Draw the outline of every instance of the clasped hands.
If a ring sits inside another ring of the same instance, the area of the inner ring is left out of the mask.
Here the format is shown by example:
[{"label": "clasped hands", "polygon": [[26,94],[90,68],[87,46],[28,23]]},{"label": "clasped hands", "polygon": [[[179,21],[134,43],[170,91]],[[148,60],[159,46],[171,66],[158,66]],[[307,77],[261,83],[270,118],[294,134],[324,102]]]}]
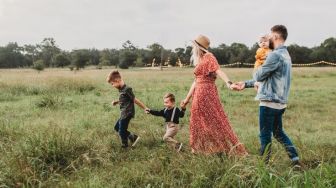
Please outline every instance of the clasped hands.
[{"label": "clasped hands", "polygon": [[245,89],[245,82],[240,81],[242,82],[238,82],[232,83],[229,87],[230,89],[236,91],[240,91],[244,89]]},{"label": "clasped hands", "polygon": [[[246,87],[246,86],[245,82],[241,81],[240,82],[232,83],[229,87],[231,90],[238,91],[244,90]],[[260,85],[260,84],[259,82],[255,82],[254,85],[255,90],[258,91],[258,89]]]}]

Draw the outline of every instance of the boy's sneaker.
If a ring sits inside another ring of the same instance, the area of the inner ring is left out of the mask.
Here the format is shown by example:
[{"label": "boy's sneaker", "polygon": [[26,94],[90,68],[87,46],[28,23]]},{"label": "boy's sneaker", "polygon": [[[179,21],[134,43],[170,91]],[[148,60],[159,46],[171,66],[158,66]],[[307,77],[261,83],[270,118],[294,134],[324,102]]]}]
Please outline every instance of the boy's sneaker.
[{"label": "boy's sneaker", "polygon": [[175,149],[178,151],[176,152],[180,152],[182,148],[183,144],[181,143],[177,143],[175,147]]},{"label": "boy's sneaker", "polygon": [[298,160],[294,161],[292,161],[292,166],[295,171],[301,171],[305,170],[305,165]]},{"label": "boy's sneaker", "polygon": [[122,148],[124,149],[128,148],[128,144],[122,144],[121,147]]},{"label": "boy's sneaker", "polygon": [[131,146],[134,147],[138,142],[140,138],[140,137],[134,134],[135,135],[133,135],[130,137],[129,138],[132,144]]}]

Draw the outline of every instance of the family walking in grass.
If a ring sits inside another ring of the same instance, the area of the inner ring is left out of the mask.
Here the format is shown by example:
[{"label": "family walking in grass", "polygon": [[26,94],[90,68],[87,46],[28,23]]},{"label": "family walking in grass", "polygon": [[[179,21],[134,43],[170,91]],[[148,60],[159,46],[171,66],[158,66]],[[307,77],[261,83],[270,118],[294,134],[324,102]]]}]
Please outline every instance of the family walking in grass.
[{"label": "family walking in grass", "polygon": [[291,59],[285,45],[284,44],[288,35],[286,27],[282,25],[276,25],[271,28],[271,34],[260,37],[259,44],[260,48],[256,52],[256,60],[252,79],[233,83],[225,73],[221,69],[215,57],[208,49],[210,45],[210,41],[206,36],[202,35],[198,36],[193,42],[192,47],[192,61],[194,65],[194,81],[191,85],[189,92],[181,103],[179,109],[175,104],[175,96],[171,93],[167,93],[163,98],[164,109],[158,111],[150,109],[135,97],[131,87],[125,84],[119,72],[114,70],[107,76],[107,82],[120,91],[119,101],[112,101],[113,105],[120,104],[121,115],[115,126],[115,130],[119,133],[123,148],[127,148],[129,143],[133,146],[139,141],[140,137],[136,134],[128,132],[128,126],[130,121],[134,116],[135,112],[134,107],[134,103],[143,109],[146,113],[163,117],[166,124],[166,132],[162,139],[167,142],[169,146],[179,152],[182,148],[183,144],[174,138],[179,129],[179,119],[184,117],[187,105],[191,102],[189,128],[191,152],[197,154],[215,154],[222,153],[232,156],[247,156],[248,153],[243,143],[241,143],[238,137],[233,129],[221,103],[217,88],[215,82],[218,77],[223,80],[225,84],[230,90],[241,91],[247,88],[256,88],[257,94],[255,99],[259,101],[259,110],[260,154],[267,164],[270,160],[272,136],[283,145],[289,156],[294,166],[303,166],[299,161],[298,154],[294,145],[283,129],[282,118],[287,106],[289,92],[291,80]]}]

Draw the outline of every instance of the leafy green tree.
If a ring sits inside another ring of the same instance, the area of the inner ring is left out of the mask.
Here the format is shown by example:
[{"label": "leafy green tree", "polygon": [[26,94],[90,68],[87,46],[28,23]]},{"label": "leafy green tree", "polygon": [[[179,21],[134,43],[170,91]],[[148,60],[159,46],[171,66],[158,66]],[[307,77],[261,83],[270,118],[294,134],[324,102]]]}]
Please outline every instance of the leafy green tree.
[{"label": "leafy green tree", "polygon": [[30,65],[38,59],[40,51],[39,53],[39,51],[37,46],[35,45],[24,45],[23,50],[25,51],[23,51],[26,58]]},{"label": "leafy green tree", "polygon": [[329,38],[327,39],[321,44],[320,48],[323,48],[324,49],[324,53],[325,57],[320,59],[323,60],[331,62],[336,62],[336,38]]},{"label": "leafy green tree", "polygon": [[259,47],[258,43],[256,43],[250,48],[249,53],[249,54],[246,60],[242,62],[245,63],[254,64],[256,60],[255,58],[256,52],[257,51]]},{"label": "leafy green tree", "polygon": [[224,44],[220,44],[219,46],[215,48],[211,48],[209,49],[214,55],[217,59],[218,63],[221,65],[228,64],[230,56],[229,52],[229,48],[228,46]]},{"label": "leafy green tree", "polygon": [[88,63],[90,59],[90,54],[88,50],[86,49],[80,49],[78,50],[73,50],[71,54],[72,60],[72,64],[76,69],[77,70],[81,69],[79,68],[84,68]]},{"label": "leafy green tree", "polygon": [[43,60],[38,60],[34,62],[32,68],[38,71],[38,73],[39,73],[44,70],[45,66]]},{"label": "leafy green tree", "polygon": [[151,51],[148,49],[139,49],[138,52],[138,57],[141,57],[141,59],[143,63],[144,66],[151,64],[153,60],[153,56]]},{"label": "leafy green tree", "polygon": [[122,44],[123,48],[123,49],[120,50],[119,55],[119,67],[123,69],[126,69],[130,67],[130,66],[134,66],[137,59],[138,58],[137,49],[129,40]]},{"label": "leafy green tree", "polygon": [[293,64],[297,64],[308,63],[312,62],[311,58],[310,57],[311,52],[312,54],[312,50],[306,47],[300,46],[296,44],[291,44],[293,45],[288,46],[288,50],[290,54],[291,58]]},{"label": "leafy green tree", "polygon": [[44,38],[42,42],[39,44],[37,46],[40,52],[39,58],[42,59],[46,66],[48,67],[52,65],[52,60],[55,56],[61,52],[60,48],[56,45],[56,41],[52,38]]},{"label": "leafy green tree", "polygon": [[247,46],[245,44],[239,43],[232,43],[228,49],[229,53],[229,63],[243,62],[247,59],[249,54],[249,50]]},{"label": "leafy green tree", "polygon": [[169,53],[169,64],[172,66],[176,66],[178,59],[178,57],[176,53],[171,51]]},{"label": "leafy green tree", "polygon": [[134,52],[127,50],[123,49],[125,50],[121,50],[120,52],[119,61],[120,59],[119,66],[120,68],[124,69],[128,69],[129,67],[134,65],[136,60],[137,60],[137,54],[134,53]]},{"label": "leafy green tree", "polygon": [[185,49],[183,48],[175,48],[175,50],[174,51],[178,58],[181,58],[179,59],[183,58]]},{"label": "leafy green tree", "polygon": [[155,63],[158,64],[162,63],[161,62],[162,52],[164,50],[163,46],[158,43],[154,43],[150,45],[149,44],[148,48],[150,51],[149,57],[150,56],[152,60],[155,59]]},{"label": "leafy green tree", "polygon": [[23,67],[27,67],[31,65],[31,61],[30,63],[26,57],[22,54],[23,48],[21,47],[16,43],[9,43],[4,47],[0,47],[0,68],[12,68]]},{"label": "leafy green tree", "polygon": [[100,51],[100,65],[112,66],[116,66],[117,67],[119,63],[119,51],[115,49],[102,49],[104,50]]},{"label": "leafy green tree", "polygon": [[100,51],[94,48],[93,49],[89,49],[89,52],[90,56],[88,64],[91,65],[98,65],[100,62]]},{"label": "leafy green tree", "polygon": [[53,58],[52,65],[54,67],[62,67],[70,65],[71,63],[69,56],[64,52],[62,53],[60,53],[54,56],[56,57]]},{"label": "leafy green tree", "polygon": [[190,66],[191,63],[190,58],[191,60],[192,46],[187,46],[185,50],[183,61],[183,64],[187,64],[185,65],[189,64]]}]

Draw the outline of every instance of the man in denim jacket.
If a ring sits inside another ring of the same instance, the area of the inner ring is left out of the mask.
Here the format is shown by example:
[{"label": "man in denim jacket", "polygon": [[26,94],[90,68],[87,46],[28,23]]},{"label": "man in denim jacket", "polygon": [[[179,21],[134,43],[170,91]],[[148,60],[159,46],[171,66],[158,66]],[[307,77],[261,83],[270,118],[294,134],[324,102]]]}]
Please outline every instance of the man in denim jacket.
[{"label": "man in denim jacket", "polygon": [[288,34],[285,26],[281,25],[276,25],[271,28],[270,40],[274,45],[274,51],[269,53],[264,64],[256,70],[256,71],[253,75],[253,80],[249,80],[244,82],[239,82],[234,85],[232,89],[241,90],[248,88],[254,87],[255,82],[260,82],[256,99],[260,101],[259,119],[261,148],[260,149],[260,155],[264,156],[266,154],[265,158],[266,164],[269,160],[271,151],[271,142],[272,132],[277,141],[278,141],[284,146],[294,166],[303,166],[299,161],[298,154],[295,147],[290,139],[283,130],[282,121],[282,116],[285,111],[289,93],[291,77],[291,65],[292,67],[291,59],[286,47],[284,44]]}]

